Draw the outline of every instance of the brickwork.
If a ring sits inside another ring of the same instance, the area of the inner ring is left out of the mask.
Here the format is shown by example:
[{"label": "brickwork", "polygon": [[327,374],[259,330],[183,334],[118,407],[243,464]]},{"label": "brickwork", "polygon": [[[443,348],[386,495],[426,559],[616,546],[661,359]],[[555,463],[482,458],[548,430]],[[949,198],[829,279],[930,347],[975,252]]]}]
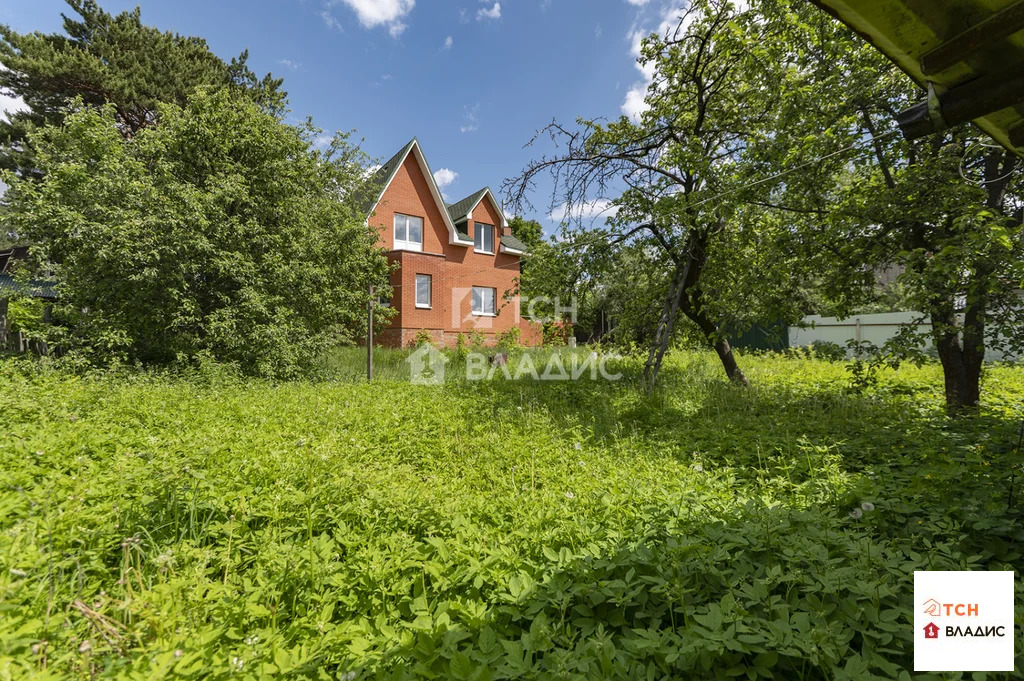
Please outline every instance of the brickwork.
[{"label": "brickwork", "polygon": [[[411,151],[397,171],[369,221],[381,234],[380,244],[389,250],[388,261],[399,263],[399,269],[391,274],[391,284],[395,291],[391,303],[398,313],[377,337],[382,345],[401,347],[412,345],[418,333],[424,329],[432,333],[438,343],[454,346],[460,332],[467,336],[467,342],[471,333],[482,334],[486,344],[494,344],[499,334],[520,327],[524,344],[540,345],[540,336],[520,316],[519,296],[516,292],[516,281],[519,276],[519,256],[500,253],[501,217],[488,195],[476,206],[468,223],[469,239],[473,240],[477,223],[493,225],[494,229],[494,254],[476,252],[473,246],[450,244],[450,233],[419,164]],[[424,225],[423,252],[394,251],[394,217],[396,213],[421,217]],[[492,316],[472,314],[472,290],[475,286],[495,289],[497,315]],[[433,284],[430,308],[416,307],[416,274],[429,274]]]}]

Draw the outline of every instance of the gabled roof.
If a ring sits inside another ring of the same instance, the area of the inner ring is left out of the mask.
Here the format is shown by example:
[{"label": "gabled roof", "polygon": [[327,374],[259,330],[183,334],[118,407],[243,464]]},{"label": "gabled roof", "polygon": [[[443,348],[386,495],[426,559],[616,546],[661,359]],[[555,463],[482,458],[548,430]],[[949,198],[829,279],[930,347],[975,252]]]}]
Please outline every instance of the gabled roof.
[{"label": "gabled roof", "polygon": [[365,212],[369,215],[379,204],[398,171],[411,153],[418,163],[437,206],[449,232],[449,244],[468,246],[473,245],[464,230],[458,231],[449,214],[417,138],[414,137],[396,154],[387,161],[374,173],[371,182],[380,188],[375,200],[369,202]]},{"label": "gabled roof", "polygon": [[471,216],[472,212],[485,196],[490,196],[492,202],[502,220],[501,227],[507,226],[507,221],[500,204],[494,196],[489,187],[484,187],[476,192],[452,204],[448,204],[447,209],[450,216],[454,223],[459,223],[468,220]]}]

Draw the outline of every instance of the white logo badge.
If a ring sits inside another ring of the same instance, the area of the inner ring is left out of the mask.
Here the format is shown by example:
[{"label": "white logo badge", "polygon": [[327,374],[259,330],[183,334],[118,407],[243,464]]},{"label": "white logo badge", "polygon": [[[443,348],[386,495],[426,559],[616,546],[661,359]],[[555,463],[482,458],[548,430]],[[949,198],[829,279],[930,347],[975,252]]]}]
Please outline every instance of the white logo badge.
[{"label": "white logo badge", "polygon": [[914,671],[1014,671],[1014,588],[1012,571],[979,572],[963,571],[914,571]]}]

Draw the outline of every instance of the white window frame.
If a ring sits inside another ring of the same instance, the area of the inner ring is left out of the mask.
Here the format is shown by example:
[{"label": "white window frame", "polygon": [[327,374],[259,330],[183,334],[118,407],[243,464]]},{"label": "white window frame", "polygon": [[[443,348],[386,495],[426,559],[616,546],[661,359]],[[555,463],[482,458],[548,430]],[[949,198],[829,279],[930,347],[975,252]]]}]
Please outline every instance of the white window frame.
[{"label": "white window frame", "polygon": [[[474,252],[492,255],[494,254],[494,247],[495,229],[493,225],[482,223],[475,223],[474,230]],[[489,249],[485,247],[484,239],[482,238],[485,234],[489,234]]]},{"label": "white window frame", "polygon": [[[493,317],[497,316],[497,301],[496,288],[479,286],[472,286],[471,304],[472,314],[475,316],[488,316]],[[490,300],[492,311],[487,311],[485,301],[483,294],[488,291],[492,300]],[[478,309],[477,303],[479,299],[480,305]],[[478,298],[478,291],[482,292]]]},{"label": "white window frame", "polygon": [[[394,249],[423,252],[423,234],[424,226],[422,217],[407,215],[406,214],[394,213]],[[420,238],[418,242],[409,239],[410,225],[416,223],[413,221],[418,221],[420,229]],[[399,232],[400,221],[405,238],[399,239]]]},{"label": "white window frame", "polygon": [[[430,309],[432,306],[432,276],[428,274],[415,274],[415,307],[422,309]],[[425,280],[426,284],[426,302],[422,303],[420,299],[420,286],[421,280]]]}]

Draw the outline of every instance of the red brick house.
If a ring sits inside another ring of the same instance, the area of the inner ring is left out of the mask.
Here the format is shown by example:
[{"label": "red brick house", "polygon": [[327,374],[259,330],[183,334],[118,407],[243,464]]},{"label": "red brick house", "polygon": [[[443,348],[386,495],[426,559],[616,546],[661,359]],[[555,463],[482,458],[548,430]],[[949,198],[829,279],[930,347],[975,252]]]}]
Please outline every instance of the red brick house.
[{"label": "red brick house", "polygon": [[521,318],[516,279],[520,276],[520,259],[525,253],[525,245],[513,236],[498,201],[486,187],[455,203],[447,204],[438,189],[418,141],[414,138],[375,173],[380,194],[369,209],[368,224],[380,230],[380,245],[388,251],[389,262],[400,264],[389,280],[395,295],[387,302],[398,312],[377,338],[382,345],[407,348],[424,329],[439,343],[454,346],[460,333],[469,341],[477,333],[487,342],[493,344],[498,335],[518,326],[524,344],[537,345],[540,341],[539,326]]}]

